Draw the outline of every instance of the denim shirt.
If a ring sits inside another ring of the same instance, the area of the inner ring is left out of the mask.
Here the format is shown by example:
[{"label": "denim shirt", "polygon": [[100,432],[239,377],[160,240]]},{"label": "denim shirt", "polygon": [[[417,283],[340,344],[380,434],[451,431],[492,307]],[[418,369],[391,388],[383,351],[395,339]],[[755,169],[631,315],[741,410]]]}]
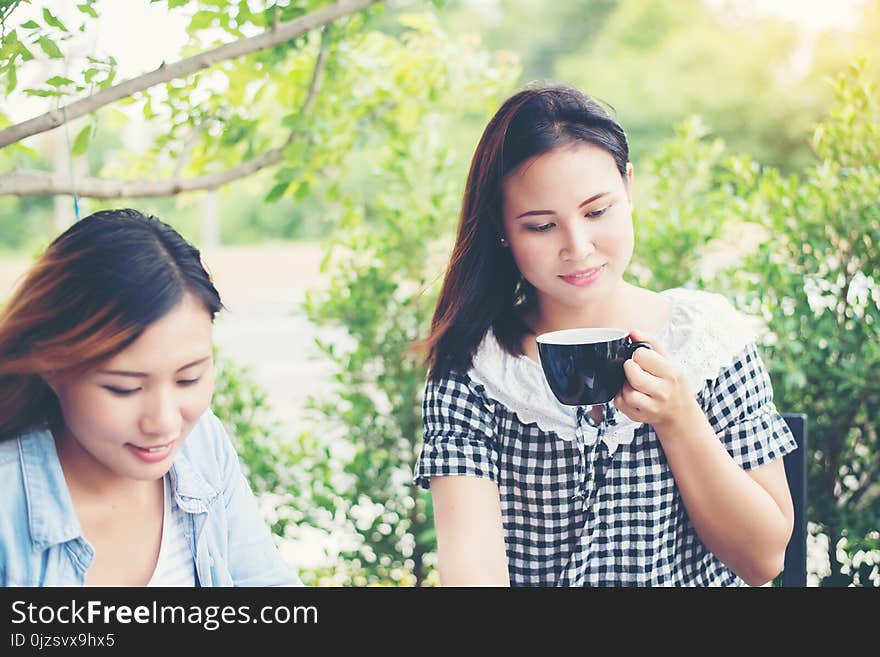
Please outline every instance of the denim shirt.
[{"label": "denim shirt", "polygon": [[[204,587],[241,586],[302,585],[293,567],[284,562],[260,513],[253,495],[240,469],[238,457],[221,422],[208,410],[199,420],[181,447],[170,470],[171,490],[180,509],[186,514],[185,533],[195,561],[197,585]],[[0,443],[0,561],[0,586],[82,586],[95,557],[94,550],[83,535],[62,470],[51,431],[45,429],[30,432]]]}]

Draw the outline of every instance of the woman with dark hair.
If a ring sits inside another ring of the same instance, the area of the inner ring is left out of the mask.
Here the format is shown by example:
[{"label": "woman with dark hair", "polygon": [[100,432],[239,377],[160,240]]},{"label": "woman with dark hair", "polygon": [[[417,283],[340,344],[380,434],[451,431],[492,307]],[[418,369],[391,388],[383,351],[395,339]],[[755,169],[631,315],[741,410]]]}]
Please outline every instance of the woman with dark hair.
[{"label": "woman with dark hair", "polygon": [[133,210],[108,210],[85,217],[56,238],[33,266],[0,313],[0,497],[0,583],[5,586],[107,585],[124,586],[299,585],[299,577],[282,560],[245,479],[229,437],[209,408],[213,391],[212,322],[223,304],[198,254],[171,226]]},{"label": "woman with dark hair", "polygon": [[[764,584],[780,572],[792,526],[792,508],[781,457],[796,445],[773,403],[771,386],[747,321],[720,295],[678,288],[657,293],[627,283],[623,277],[633,252],[632,196],[633,172],[624,131],[598,103],[569,86],[545,85],[526,88],[507,100],[488,124],[475,152],[467,182],[457,236],[427,341],[429,370],[424,403],[424,438],[414,480],[432,492],[442,583],[455,585],[622,586],[732,586]],[[626,384],[611,402],[592,406],[564,406],[553,396],[538,361],[536,336],[550,331],[585,327],[620,327],[654,349],[637,349],[624,366]]]}]

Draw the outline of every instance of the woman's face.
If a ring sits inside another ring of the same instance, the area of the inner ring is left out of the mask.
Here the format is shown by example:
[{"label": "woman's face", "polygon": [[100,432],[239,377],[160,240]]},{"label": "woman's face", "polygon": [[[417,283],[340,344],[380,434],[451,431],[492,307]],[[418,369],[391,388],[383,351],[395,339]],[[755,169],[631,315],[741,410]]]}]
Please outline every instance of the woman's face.
[{"label": "woman's face", "polygon": [[633,235],[631,190],[632,168],[628,165],[626,181],[621,175],[610,152],[590,144],[579,143],[572,146],[555,149],[525,162],[506,176],[503,186],[503,226],[506,240],[521,274],[536,290],[542,313],[551,312],[554,307],[574,307],[601,301],[618,288],[632,255],[634,239]]},{"label": "woman's face", "polygon": [[187,294],[175,308],[147,328],[136,341],[121,352],[84,374],[57,379],[46,378],[59,400],[65,426],[63,435],[59,437],[59,453],[66,468],[74,467],[91,477],[120,477],[138,480],[158,479],[168,471],[177,452],[198,419],[208,407],[213,393],[212,322],[208,311],[200,301]]}]

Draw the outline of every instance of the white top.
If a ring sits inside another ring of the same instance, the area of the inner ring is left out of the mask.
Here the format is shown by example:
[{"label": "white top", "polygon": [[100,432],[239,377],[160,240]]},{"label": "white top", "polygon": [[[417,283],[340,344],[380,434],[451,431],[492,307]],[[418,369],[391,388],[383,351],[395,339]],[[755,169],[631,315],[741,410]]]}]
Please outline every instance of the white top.
[{"label": "white top", "polygon": [[186,537],[186,528],[187,516],[176,504],[171,493],[170,477],[167,473],[163,478],[164,500],[162,539],[158,559],[153,575],[147,585],[149,587],[196,587],[195,568],[195,560]]},{"label": "white top", "polygon": [[[672,307],[670,319],[656,338],[668,354],[682,366],[691,388],[696,394],[724,368],[730,366],[745,347],[756,339],[756,331],[725,297],[712,293],[681,288],[673,288],[660,293],[670,301]],[[578,426],[577,415],[578,407],[563,405],[557,400],[543,375],[535,377],[535,369],[541,366],[524,355],[514,357],[504,350],[490,329],[478,348],[468,375],[473,381],[482,385],[489,396],[516,413],[524,424],[536,423],[540,430],[554,432],[563,440],[574,440]],[[602,440],[612,455],[619,445],[631,443],[636,429],[642,425],[619,413],[619,422],[602,432]],[[600,433],[596,427],[584,426],[585,441],[589,446],[598,439]]]}]

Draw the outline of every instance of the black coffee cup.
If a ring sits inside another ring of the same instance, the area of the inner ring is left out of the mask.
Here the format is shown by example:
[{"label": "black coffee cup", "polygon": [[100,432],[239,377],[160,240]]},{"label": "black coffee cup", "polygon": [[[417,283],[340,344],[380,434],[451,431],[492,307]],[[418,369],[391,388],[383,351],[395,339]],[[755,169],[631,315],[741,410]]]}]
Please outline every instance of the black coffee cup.
[{"label": "black coffee cup", "polygon": [[579,328],[556,331],[537,336],[537,346],[542,369],[553,393],[562,404],[577,406],[603,404],[613,399],[622,388],[625,381],[623,365],[639,347],[651,349],[650,344],[632,341],[627,331],[620,329],[598,328]]}]

